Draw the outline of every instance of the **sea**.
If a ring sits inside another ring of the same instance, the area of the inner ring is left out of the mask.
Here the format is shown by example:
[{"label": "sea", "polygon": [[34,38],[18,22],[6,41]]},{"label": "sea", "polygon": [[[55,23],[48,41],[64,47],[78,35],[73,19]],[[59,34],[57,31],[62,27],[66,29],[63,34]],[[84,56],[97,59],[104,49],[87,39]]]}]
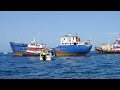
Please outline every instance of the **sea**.
[{"label": "sea", "polygon": [[12,53],[13,52],[3,53],[1,51],[0,56],[0,79],[120,79],[120,54],[98,54],[93,51],[91,51],[88,55],[80,56],[75,56],[59,57],[55,56],[51,61],[43,61],[39,59],[39,56],[37,57],[17,56],[13,56]]}]

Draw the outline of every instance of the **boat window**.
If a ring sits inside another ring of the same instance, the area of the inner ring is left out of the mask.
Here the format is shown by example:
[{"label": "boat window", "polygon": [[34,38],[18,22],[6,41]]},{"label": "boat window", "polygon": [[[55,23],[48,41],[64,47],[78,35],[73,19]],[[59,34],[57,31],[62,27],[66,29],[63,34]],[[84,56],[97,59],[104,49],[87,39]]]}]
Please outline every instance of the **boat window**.
[{"label": "boat window", "polygon": [[89,42],[84,42],[85,45],[89,45]]},{"label": "boat window", "polygon": [[76,43],[73,44],[76,45]]}]

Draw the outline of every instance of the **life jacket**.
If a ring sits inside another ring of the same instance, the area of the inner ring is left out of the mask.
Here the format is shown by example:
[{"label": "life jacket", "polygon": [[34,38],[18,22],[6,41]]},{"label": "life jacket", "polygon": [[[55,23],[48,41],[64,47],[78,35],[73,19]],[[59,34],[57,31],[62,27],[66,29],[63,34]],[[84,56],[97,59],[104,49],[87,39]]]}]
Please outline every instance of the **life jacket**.
[{"label": "life jacket", "polygon": [[42,52],[42,55],[46,55],[46,52]]}]

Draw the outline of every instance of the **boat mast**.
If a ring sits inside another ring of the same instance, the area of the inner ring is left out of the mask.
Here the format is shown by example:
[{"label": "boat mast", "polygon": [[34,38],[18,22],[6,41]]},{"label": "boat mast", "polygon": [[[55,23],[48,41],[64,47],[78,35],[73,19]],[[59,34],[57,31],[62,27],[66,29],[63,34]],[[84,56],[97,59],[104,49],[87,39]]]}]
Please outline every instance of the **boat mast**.
[{"label": "boat mast", "polygon": [[78,37],[78,33],[76,33],[77,38]]},{"label": "boat mast", "polygon": [[46,41],[45,43],[45,49],[46,47]]},{"label": "boat mast", "polygon": [[18,34],[18,41],[16,42],[20,43],[19,36],[19,32]]},{"label": "boat mast", "polygon": [[34,44],[36,41],[34,36],[34,42],[33,40]]},{"label": "boat mast", "polygon": [[91,34],[90,36],[90,42],[91,40]]},{"label": "boat mast", "polygon": [[18,41],[16,42],[20,43],[19,37],[18,36]]}]

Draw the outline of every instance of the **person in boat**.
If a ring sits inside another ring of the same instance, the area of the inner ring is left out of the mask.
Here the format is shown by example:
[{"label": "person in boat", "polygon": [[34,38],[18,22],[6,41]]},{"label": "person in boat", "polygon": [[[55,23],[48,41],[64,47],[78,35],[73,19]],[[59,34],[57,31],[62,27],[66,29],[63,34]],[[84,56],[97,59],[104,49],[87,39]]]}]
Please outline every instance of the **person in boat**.
[{"label": "person in boat", "polygon": [[41,55],[44,61],[45,59],[46,61],[46,54],[47,54],[45,50],[42,50]]}]

